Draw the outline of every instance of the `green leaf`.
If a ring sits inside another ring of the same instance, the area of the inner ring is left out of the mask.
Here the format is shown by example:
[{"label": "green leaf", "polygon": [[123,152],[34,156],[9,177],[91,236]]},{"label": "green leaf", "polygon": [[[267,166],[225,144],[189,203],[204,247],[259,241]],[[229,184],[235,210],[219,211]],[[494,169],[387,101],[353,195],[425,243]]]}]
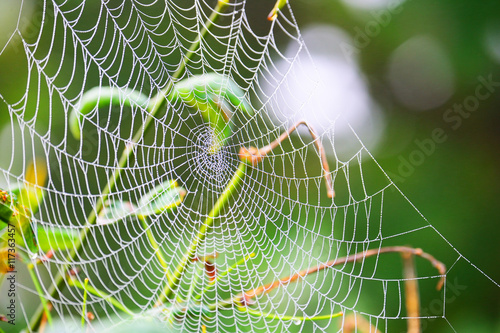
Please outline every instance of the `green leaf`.
[{"label": "green leaf", "polygon": [[4,225],[0,223],[0,230],[1,230],[8,225],[6,224],[10,221],[15,210],[15,206],[17,203],[17,198],[15,194],[7,192],[7,191],[0,190],[0,222],[4,222],[5,226]]},{"label": "green leaf", "polygon": [[25,174],[25,179],[24,186],[21,186],[13,192],[18,196],[19,204],[25,206],[33,215],[37,212],[39,206],[43,200],[44,194],[43,186],[45,185],[47,174],[47,169],[45,161],[41,159],[37,159],[29,164]]},{"label": "green leaf", "polygon": [[6,232],[8,224],[2,220],[0,220],[0,237],[2,236],[4,232]]},{"label": "green leaf", "polygon": [[0,276],[7,273],[15,268],[15,266],[12,262],[12,260],[9,264],[9,247],[5,247],[0,249]]},{"label": "green leaf", "polygon": [[85,115],[89,113],[97,107],[102,107],[111,105],[122,106],[120,105],[128,106],[137,105],[146,109],[149,105],[149,98],[145,95],[135,90],[129,89],[121,89],[113,87],[95,87],[84,93],[77,105],[79,105],[71,111],[69,122],[69,128],[75,138],[80,140],[81,136],[81,124]]},{"label": "green leaf", "polygon": [[12,237],[5,233],[7,229],[6,229],[9,223],[16,228],[15,237],[17,245],[25,246],[32,254],[38,253],[38,248],[35,231],[37,226],[31,222],[31,211],[25,206],[21,204],[14,193],[1,190],[0,193],[0,226],[1,236],[3,240]]},{"label": "green leaf", "polygon": [[44,228],[38,228],[37,234],[38,238],[38,245],[42,251],[47,252],[50,250],[65,250],[73,247],[75,242],[79,236],[79,232],[75,229],[62,228],[54,227],[48,227]]},{"label": "green leaf", "polygon": [[250,115],[254,112],[245,97],[245,93],[233,80],[226,76],[215,73],[209,73],[207,74],[195,75],[176,84],[175,91],[182,94],[181,98],[187,103],[192,103],[192,99],[188,97],[196,98],[200,102],[207,102],[207,98],[220,97],[229,101],[235,109],[239,109]]},{"label": "green leaf", "polygon": [[38,159],[29,164],[25,174],[24,184],[14,188],[11,192],[0,190],[0,230],[2,239],[6,239],[5,229],[10,222],[16,229],[15,236],[17,245],[24,246],[30,251],[32,255],[36,255],[39,250],[37,242],[37,227],[36,223],[32,222],[32,215],[38,211],[38,208],[43,199],[44,193],[43,187],[45,183],[47,175],[47,170],[45,161]]},{"label": "green leaf", "polygon": [[177,182],[172,180],[168,180],[156,187],[141,198],[138,203],[138,207],[131,202],[115,200],[108,203],[103,209],[97,219],[97,224],[112,224],[131,216],[135,216],[140,219],[143,219],[147,216],[160,213],[164,211],[173,209],[181,203],[186,193],[185,189],[178,186]]},{"label": "green leaf", "polygon": [[228,77],[214,73],[209,74],[195,75],[178,83],[174,88],[173,98],[179,98],[188,106],[199,110],[205,122],[208,123],[214,132],[213,146],[211,150],[216,153],[225,143],[226,139],[231,136],[233,124],[232,115],[236,110],[240,110],[250,115],[254,112],[245,98],[245,92],[233,81]]},{"label": "green leaf", "polygon": [[[31,223],[30,221],[27,222],[27,226],[23,231],[23,235],[26,247],[30,251],[32,256],[38,254],[39,250],[37,239],[36,234],[37,236],[37,227],[35,223]],[[30,217],[29,220],[31,219]]]},{"label": "green leaf", "polygon": [[176,181],[169,180],[157,186],[152,190],[140,199],[138,204],[139,208],[136,214],[141,219],[147,216],[161,213],[161,212],[173,209],[181,204],[186,192],[184,188],[178,186]]},{"label": "green leaf", "polygon": [[119,221],[131,215],[135,215],[137,208],[135,205],[129,202],[115,200],[109,202],[103,209],[97,219],[96,224],[111,224]]},{"label": "green leaf", "polygon": [[275,5],[271,11],[268,16],[268,20],[271,21],[273,21],[277,18],[278,14],[281,10],[286,4],[288,0],[277,0],[275,4]]}]

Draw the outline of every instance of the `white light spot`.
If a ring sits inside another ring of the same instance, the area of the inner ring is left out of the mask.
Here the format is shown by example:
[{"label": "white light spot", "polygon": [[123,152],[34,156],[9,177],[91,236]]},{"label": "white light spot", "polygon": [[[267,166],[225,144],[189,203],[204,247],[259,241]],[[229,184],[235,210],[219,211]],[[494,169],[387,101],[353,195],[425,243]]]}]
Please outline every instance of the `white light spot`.
[{"label": "white light spot", "polygon": [[343,0],[344,3],[352,7],[353,7],[366,10],[372,10],[386,8],[390,6],[391,5],[398,5],[404,2],[406,0]]},{"label": "white light spot", "polygon": [[388,71],[388,78],[393,92],[399,101],[408,108],[419,111],[432,109],[441,106],[450,98],[454,91],[454,75],[452,67],[444,50],[440,44],[432,38],[424,36],[417,36],[410,39],[397,48],[391,56]]},{"label": "white light spot", "polygon": [[[298,48],[296,43],[290,44],[284,55],[289,59],[293,59],[292,63],[284,60],[279,60],[275,63],[276,71],[273,75],[274,82],[263,86],[263,90],[266,96],[264,100],[269,99],[267,107],[273,111],[278,121],[292,123],[302,120],[307,121],[320,135],[331,129],[335,123],[334,133],[336,143],[342,142],[341,149],[345,152],[351,152],[359,149],[359,142],[353,136],[351,125],[362,141],[370,147],[374,147],[379,140],[384,126],[381,115],[377,107],[373,102],[362,74],[359,69],[355,59],[347,58],[340,47],[341,43],[353,44],[352,39],[342,31],[331,26],[315,26],[302,31],[307,50]],[[342,121],[337,121],[340,115]]]},{"label": "white light spot", "polygon": [[491,25],[487,27],[485,34],[485,46],[489,55],[496,61],[500,63],[500,25],[495,25],[491,24]]}]

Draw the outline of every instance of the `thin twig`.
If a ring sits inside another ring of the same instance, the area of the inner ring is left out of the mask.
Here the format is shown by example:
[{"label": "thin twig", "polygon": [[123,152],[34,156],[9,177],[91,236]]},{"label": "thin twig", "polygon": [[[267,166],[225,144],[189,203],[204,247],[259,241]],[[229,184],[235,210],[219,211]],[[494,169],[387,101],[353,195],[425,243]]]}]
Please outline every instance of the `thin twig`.
[{"label": "thin twig", "polygon": [[440,290],[444,283],[446,269],[445,271],[445,265],[437,260],[431,255],[422,251],[422,249],[403,246],[391,246],[377,249],[373,249],[365,251],[352,255],[332,260],[316,266],[308,268],[299,272],[246,292],[236,298],[236,303],[242,304],[246,304],[253,298],[270,292],[278,287],[287,285],[298,280],[299,278],[307,276],[330,267],[358,261],[368,257],[386,253],[410,253],[421,257],[429,261],[439,272],[442,276],[436,288]]},{"label": "thin twig", "polygon": [[270,143],[270,144],[259,149],[255,147],[242,147],[239,152],[240,158],[241,159],[254,166],[261,162],[266,155],[277,147],[286,139],[290,137],[291,133],[295,131],[300,125],[306,126],[320,155],[320,161],[322,165],[323,173],[327,190],[327,194],[329,198],[333,198],[335,194],[333,187],[333,183],[325,151],[320,139],[310,125],[305,121],[299,121],[282,134],[274,141]]},{"label": "thin twig", "polygon": [[[421,249],[403,246],[390,246],[365,251],[348,256],[332,260],[322,264],[302,270],[295,274],[282,278],[270,283],[248,291],[231,298],[209,305],[208,309],[212,310],[229,308],[235,305],[239,308],[246,308],[251,304],[252,299],[259,296],[270,292],[278,287],[285,286],[301,278],[320,271],[330,267],[358,261],[371,256],[379,255],[385,253],[400,253],[407,256],[419,256],[427,260],[437,269],[441,276],[441,278],[437,285],[437,289],[440,290],[444,283],[446,270],[445,265]],[[343,328],[347,330],[358,329],[363,332],[368,332],[381,333],[375,328],[360,315],[359,319],[354,318],[354,322],[350,320],[346,320]],[[412,281],[416,282],[415,273],[404,271],[406,281]],[[410,294],[409,297],[414,304],[415,296],[410,296],[416,291],[418,297],[418,288],[412,291],[406,292]],[[407,311],[415,317],[419,317],[418,311]],[[247,313],[256,312],[253,310],[247,309]],[[267,314],[259,313],[262,315],[267,316]],[[414,331],[415,333],[420,331]]]}]

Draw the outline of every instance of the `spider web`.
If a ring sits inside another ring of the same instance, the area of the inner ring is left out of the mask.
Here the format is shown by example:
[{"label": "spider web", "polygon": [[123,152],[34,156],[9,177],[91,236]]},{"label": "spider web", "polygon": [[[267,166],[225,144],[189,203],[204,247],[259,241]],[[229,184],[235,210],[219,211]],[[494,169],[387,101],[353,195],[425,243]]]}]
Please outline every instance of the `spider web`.
[{"label": "spider web", "polygon": [[[202,324],[212,332],[257,331],[339,331],[349,313],[363,318],[382,331],[405,328],[404,281],[400,259],[397,255],[381,255],[319,271],[257,297],[248,307],[262,315],[255,315],[234,304],[221,310],[194,311],[188,316],[169,321],[153,307],[167,280],[146,232],[148,228],[165,254],[168,266],[173,270],[237,169],[239,147],[263,147],[278,138],[304,112],[300,108],[290,115],[292,82],[306,86],[321,85],[314,79],[302,83],[303,58],[311,59],[289,5],[284,7],[275,21],[257,29],[245,10],[247,2],[231,1],[206,34],[188,63],[184,58],[204,27],[216,4],[212,1],[116,1],[98,3],[73,1],[45,1],[37,6],[24,0],[20,8],[17,26],[0,56],[9,59],[14,51],[21,65],[14,69],[26,91],[20,93],[3,87],[0,93],[3,108],[9,110],[3,129],[13,140],[3,144],[0,182],[5,190],[23,181],[29,161],[44,158],[48,171],[44,200],[33,220],[39,228],[58,227],[89,232],[81,249],[71,262],[64,250],[34,269],[44,294],[53,306],[52,314],[67,328],[79,327],[84,292],[64,282],[58,296],[50,296],[49,289],[68,264],[79,271],[75,278],[109,294],[137,313],[157,317],[162,325],[176,330],[201,331]],[[430,253],[445,260],[449,272],[464,257],[453,248],[397,188],[352,129],[349,139],[335,137],[339,130],[346,131],[341,119],[328,125],[320,138],[327,152],[336,194],[334,199],[327,198],[319,155],[308,131],[298,131],[256,166],[251,166],[197,250],[197,258],[216,253],[215,266],[219,273],[234,267],[225,277],[218,280],[213,291],[203,295],[200,302],[208,306],[334,259],[382,246],[407,245],[425,247],[424,238],[440,238],[443,246]],[[198,112],[181,103],[170,103],[152,119],[152,124],[133,147],[133,156],[125,166],[108,199],[136,202],[163,181],[174,179],[187,190],[184,202],[175,210],[154,216],[147,229],[131,217],[112,225],[87,224],[87,217],[95,208],[124,150],[129,148],[135,134],[151,114],[142,105],[98,107],[84,117],[81,140],[70,136],[69,115],[85,92],[97,86],[137,90],[151,99],[170,83],[204,73],[217,73],[237,83],[254,109],[253,115],[234,112],[235,127],[226,145],[216,154],[210,153],[211,132]],[[210,281],[202,264],[191,263],[182,277],[172,304],[179,307],[192,303]],[[103,298],[88,294],[87,309],[97,317],[88,326],[97,332],[131,319]],[[17,326],[25,327],[39,302],[39,296],[26,272],[19,266]],[[436,300],[441,311],[421,314],[422,320],[439,319],[449,323],[445,312],[447,281],[442,291],[427,292],[421,300],[423,309]],[[418,261],[418,279],[421,290],[433,290],[441,277],[427,262]],[[311,318],[341,311],[346,315],[342,318],[309,321],[286,319],[282,316]],[[295,54],[284,53],[284,41],[295,46]],[[185,72],[177,79],[174,73],[185,64]],[[27,26],[24,15],[34,15],[33,23]],[[234,266],[252,252],[256,256]],[[351,149],[347,152],[341,148],[348,141]],[[403,211],[407,220],[398,219]]]}]

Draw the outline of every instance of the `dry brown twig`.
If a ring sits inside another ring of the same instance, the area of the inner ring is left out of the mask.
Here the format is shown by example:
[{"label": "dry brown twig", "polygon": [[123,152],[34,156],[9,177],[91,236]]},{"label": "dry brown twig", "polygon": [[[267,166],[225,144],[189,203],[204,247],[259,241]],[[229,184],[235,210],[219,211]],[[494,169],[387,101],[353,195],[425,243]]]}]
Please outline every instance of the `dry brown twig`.
[{"label": "dry brown twig", "polygon": [[281,286],[285,286],[302,278],[330,267],[341,265],[347,263],[351,263],[356,262],[368,257],[386,253],[401,253],[419,256],[430,262],[438,271],[442,277],[441,278],[437,285],[437,289],[440,290],[444,284],[445,274],[445,265],[436,259],[431,255],[425,252],[421,249],[403,246],[389,246],[365,251],[348,256],[332,260],[322,264],[305,269],[294,274],[274,281],[270,283],[245,292],[235,297],[235,303],[241,305],[246,305],[252,302],[252,299],[261,295],[266,294]]},{"label": "dry brown twig", "polygon": [[327,189],[327,194],[329,198],[333,198],[335,194],[333,187],[333,183],[329,167],[324,148],[319,137],[312,128],[306,121],[299,121],[282,134],[274,141],[260,149],[252,146],[248,148],[242,146],[239,152],[239,156],[241,160],[246,162],[251,165],[254,166],[261,162],[266,155],[277,147],[286,139],[301,125],[306,126],[319,153],[323,171],[325,182]]}]

